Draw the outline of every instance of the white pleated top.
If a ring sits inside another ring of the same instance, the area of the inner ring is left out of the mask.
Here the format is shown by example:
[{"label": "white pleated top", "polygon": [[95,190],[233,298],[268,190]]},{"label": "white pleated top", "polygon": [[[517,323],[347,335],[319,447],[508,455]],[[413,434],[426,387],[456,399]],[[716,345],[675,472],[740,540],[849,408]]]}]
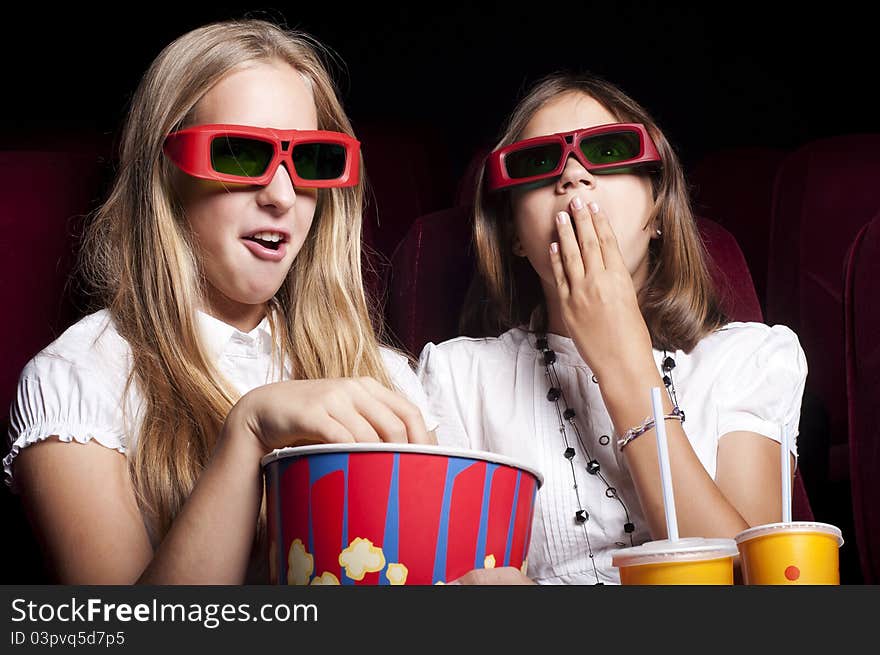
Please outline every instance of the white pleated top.
[{"label": "white pleated top", "polygon": [[[541,471],[546,481],[538,493],[528,561],[528,574],[539,583],[595,584],[596,580],[582,527],[574,521],[578,506],[555,403],[547,401],[549,385],[542,356],[535,348],[536,335],[517,327],[495,338],[478,339],[461,337],[438,344],[428,343],[421,354],[418,374],[428,398],[428,410],[440,423],[436,434],[441,445],[481,449],[509,456]],[[690,353],[670,352],[676,364],[672,374],[680,407],[687,414],[683,428],[701,463],[714,479],[719,439],[733,431],[751,431],[781,442],[782,429],[788,433],[795,456],[801,402],[807,370],[806,359],[795,334],[785,326],[734,322],[703,338]],[[611,550],[650,540],[647,522],[641,509],[598,386],[571,339],[549,333],[548,344],[557,353],[556,370],[569,407],[574,410],[586,453],[569,427],[568,440],[575,449],[575,473],[581,500],[590,517],[585,525],[601,583],[620,583],[617,569],[611,566]],[[599,476],[587,473],[585,463],[596,458],[602,474],[626,506],[607,494],[607,487]],[[623,531],[628,519],[636,526],[631,536]],[[663,357],[662,351],[653,351],[659,371]]]}]

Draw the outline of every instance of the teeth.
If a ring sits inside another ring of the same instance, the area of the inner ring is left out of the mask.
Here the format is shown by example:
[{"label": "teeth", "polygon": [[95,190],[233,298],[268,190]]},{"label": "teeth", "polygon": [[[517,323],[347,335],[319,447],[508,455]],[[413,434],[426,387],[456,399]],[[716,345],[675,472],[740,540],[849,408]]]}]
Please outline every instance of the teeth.
[{"label": "teeth", "polygon": [[261,240],[269,242],[277,242],[282,241],[283,237],[280,233],[270,232],[260,232],[253,235],[252,234],[252,238]]}]

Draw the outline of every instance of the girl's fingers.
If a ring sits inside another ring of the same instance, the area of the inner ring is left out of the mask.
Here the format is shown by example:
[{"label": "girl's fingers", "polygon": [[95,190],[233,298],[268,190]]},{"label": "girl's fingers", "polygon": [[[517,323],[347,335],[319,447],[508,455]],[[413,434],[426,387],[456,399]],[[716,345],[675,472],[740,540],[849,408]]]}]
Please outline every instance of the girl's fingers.
[{"label": "girl's fingers", "polygon": [[437,443],[432,435],[428,433],[421,412],[416,405],[400,394],[387,388],[371,377],[362,377],[357,380],[361,385],[387,413],[389,427],[393,418],[394,425],[402,425],[402,438],[386,439],[421,444],[432,444]]},{"label": "girl's fingers", "polygon": [[581,252],[572,226],[570,217],[567,212],[562,211],[556,215],[556,224],[558,236],[559,251],[565,276],[569,284],[575,284],[584,277],[585,270]]},{"label": "girl's fingers", "polygon": [[353,406],[335,408],[330,414],[331,418],[342,425],[352,436],[354,441],[359,442],[378,442],[382,441],[377,431],[360,408]]},{"label": "girl's fingers", "polygon": [[567,298],[569,293],[569,288],[561,258],[558,241],[550,244],[550,258],[552,271],[560,298],[561,299]]},{"label": "girl's fingers", "polygon": [[406,425],[384,404],[373,400],[364,405],[357,404],[357,408],[377,433],[379,440],[390,443],[408,443]]},{"label": "girl's fingers", "polygon": [[573,223],[577,234],[577,239],[586,273],[600,270],[605,267],[599,240],[590,211],[583,199],[575,195],[570,202]]},{"label": "girl's fingers", "polygon": [[597,237],[602,259],[606,268],[610,270],[626,270],[626,266],[615,234],[609,220],[598,204],[594,202],[589,202],[588,207],[595,233]]},{"label": "girl's fingers", "polygon": [[350,430],[344,425],[327,413],[321,420],[320,424],[314,431],[315,438],[310,437],[305,439],[301,439],[294,443],[287,443],[288,446],[318,444],[323,443],[353,443],[357,440]]}]

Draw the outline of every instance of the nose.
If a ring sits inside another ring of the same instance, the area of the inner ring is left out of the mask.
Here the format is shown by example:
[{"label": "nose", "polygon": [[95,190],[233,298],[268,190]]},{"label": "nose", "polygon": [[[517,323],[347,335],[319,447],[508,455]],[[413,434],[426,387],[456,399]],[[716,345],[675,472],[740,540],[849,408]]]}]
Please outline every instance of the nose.
[{"label": "nose", "polygon": [[259,205],[277,215],[282,215],[291,209],[296,201],[296,192],[292,181],[285,165],[279,164],[271,181],[258,191],[256,198]]},{"label": "nose", "polygon": [[561,194],[570,191],[581,183],[589,187],[594,186],[595,180],[594,175],[587,170],[572,153],[568,158],[564,168],[557,182],[557,189]]}]

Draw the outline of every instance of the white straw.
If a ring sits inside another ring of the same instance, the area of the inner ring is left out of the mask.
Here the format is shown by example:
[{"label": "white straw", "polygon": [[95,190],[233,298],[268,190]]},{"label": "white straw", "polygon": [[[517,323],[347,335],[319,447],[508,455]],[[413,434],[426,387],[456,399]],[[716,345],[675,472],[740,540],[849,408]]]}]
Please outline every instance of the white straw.
[{"label": "white straw", "polygon": [[656,433],[663,495],[667,529],[667,538],[672,541],[677,541],[679,538],[672,483],[671,472],[663,408],[660,387],[652,387],[651,395]]},{"label": "white straw", "polygon": [[788,434],[784,427],[785,426],[781,426],[781,450],[782,504],[783,522],[788,523],[792,522],[792,502],[791,479],[791,464],[789,454],[789,443]]}]

